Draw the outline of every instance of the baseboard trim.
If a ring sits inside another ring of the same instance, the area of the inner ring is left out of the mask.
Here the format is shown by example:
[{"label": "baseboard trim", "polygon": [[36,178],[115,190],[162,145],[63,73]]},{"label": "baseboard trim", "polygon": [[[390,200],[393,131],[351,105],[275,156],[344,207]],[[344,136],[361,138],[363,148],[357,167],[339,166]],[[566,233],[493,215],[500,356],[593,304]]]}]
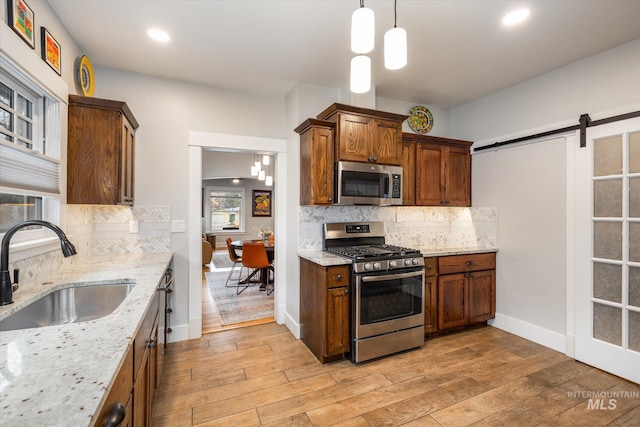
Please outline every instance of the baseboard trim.
[{"label": "baseboard trim", "polygon": [[539,344],[565,354],[567,349],[567,337],[564,335],[512,317],[498,313],[497,312],[494,320],[488,322],[490,325]]},{"label": "baseboard trim", "polygon": [[282,311],[284,317],[283,322],[278,321],[278,323],[284,323],[297,340],[301,338],[301,325],[297,322],[283,309]]},{"label": "baseboard trim", "polygon": [[[190,339],[189,334],[189,326],[185,324],[183,325],[177,325],[175,326],[171,325],[171,332],[167,336],[168,343],[171,343]],[[164,337],[164,330],[159,329],[159,334]]]}]

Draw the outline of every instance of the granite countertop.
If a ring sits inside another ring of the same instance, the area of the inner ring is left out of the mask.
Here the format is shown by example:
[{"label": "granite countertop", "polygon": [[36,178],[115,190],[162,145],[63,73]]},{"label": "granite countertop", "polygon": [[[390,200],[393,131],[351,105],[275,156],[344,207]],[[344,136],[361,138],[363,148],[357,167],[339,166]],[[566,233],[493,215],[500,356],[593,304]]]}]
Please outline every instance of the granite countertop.
[{"label": "granite countertop", "polygon": [[[498,249],[494,247],[479,247],[476,246],[472,247],[443,248],[421,247],[414,248],[419,250],[424,257],[433,256],[439,256],[456,255],[478,253],[498,252]],[[299,257],[310,261],[322,266],[346,265],[351,264],[351,260],[348,258],[328,253],[321,250],[307,250],[298,252]]]},{"label": "granite countertop", "polygon": [[46,278],[46,282],[30,283],[25,279],[14,295],[14,304],[0,307],[0,320],[41,296],[54,290],[71,286],[89,286],[96,283],[130,281],[136,283],[132,291],[114,312],[100,319],[70,324],[12,331],[0,332],[0,425],[7,426],[47,425],[88,426],[93,424],[114,378],[136,333],[166,268],[171,263],[172,253],[146,253],[103,256],[65,265],[58,271]]}]

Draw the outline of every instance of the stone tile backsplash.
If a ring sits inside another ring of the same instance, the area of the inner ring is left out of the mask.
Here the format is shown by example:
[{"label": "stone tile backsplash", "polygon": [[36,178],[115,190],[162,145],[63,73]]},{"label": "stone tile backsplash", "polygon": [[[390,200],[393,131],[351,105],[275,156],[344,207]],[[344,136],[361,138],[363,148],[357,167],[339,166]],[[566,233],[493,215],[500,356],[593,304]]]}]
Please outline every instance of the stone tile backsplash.
[{"label": "stone tile backsplash", "polygon": [[497,247],[497,209],[488,207],[387,207],[365,206],[300,206],[299,211],[299,239],[298,250],[322,250],[322,224],[330,222],[384,221],[387,229],[386,243],[410,247],[431,247],[435,249],[466,247],[470,246],[489,247]]},{"label": "stone tile backsplash", "polygon": [[[74,257],[64,258],[59,250],[54,251],[15,262],[10,265],[10,269],[19,268],[21,277],[33,279],[44,277],[64,264],[72,264],[81,260],[85,257],[127,253],[166,252],[171,250],[171,233],[170,228],[171,220],[169,207],[134,207],[114,206],[68,205],[63,208],[66,219],[63,229],[79,253]],[[129,223],[132,219],[138,221],[138,233],[129,233]]]}]

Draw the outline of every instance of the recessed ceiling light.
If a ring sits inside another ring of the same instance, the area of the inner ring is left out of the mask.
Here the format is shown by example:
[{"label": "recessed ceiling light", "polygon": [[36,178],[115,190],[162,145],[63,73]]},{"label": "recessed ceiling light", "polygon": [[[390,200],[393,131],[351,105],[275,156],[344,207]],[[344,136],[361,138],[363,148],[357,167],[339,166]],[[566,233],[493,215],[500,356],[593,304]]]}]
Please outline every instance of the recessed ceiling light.
[{"label": "recessed ceiling light", "polygon": [[156,28],[152,28],[147,31],[148,36],[155,41],[165,43],[171,40],[169,34],[162,30]]},{"label": "recessed ceiling light", "polygon": [[502,21],[503,25],[507,26],[511,26],[516,25],[526,20],[529,16],[531,11],[527,8],[521,8],[508,13],[503,17]]}]

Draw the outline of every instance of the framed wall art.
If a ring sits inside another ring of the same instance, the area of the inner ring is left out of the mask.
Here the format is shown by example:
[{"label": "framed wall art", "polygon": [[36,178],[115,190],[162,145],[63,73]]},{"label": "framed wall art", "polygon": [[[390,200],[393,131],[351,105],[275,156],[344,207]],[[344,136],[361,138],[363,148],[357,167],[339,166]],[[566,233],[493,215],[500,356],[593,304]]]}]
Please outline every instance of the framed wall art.
[{"label": "framed wall art", "polygon": [[33,49],[35,49],[34,20],[34,13],[32,10],[24,0],[7,0],[7,5],[8,25]]},{"label": "framed wall art", "polygon": [[45,27],[41,27],[41,39],[42,59],[59,75],[61,75],[61,49],[60,45]]},{"label": "framed wall art", "polygon": [[252,216],[257,217],[272,217],[272,191],[268,190],[252,190]]}]

